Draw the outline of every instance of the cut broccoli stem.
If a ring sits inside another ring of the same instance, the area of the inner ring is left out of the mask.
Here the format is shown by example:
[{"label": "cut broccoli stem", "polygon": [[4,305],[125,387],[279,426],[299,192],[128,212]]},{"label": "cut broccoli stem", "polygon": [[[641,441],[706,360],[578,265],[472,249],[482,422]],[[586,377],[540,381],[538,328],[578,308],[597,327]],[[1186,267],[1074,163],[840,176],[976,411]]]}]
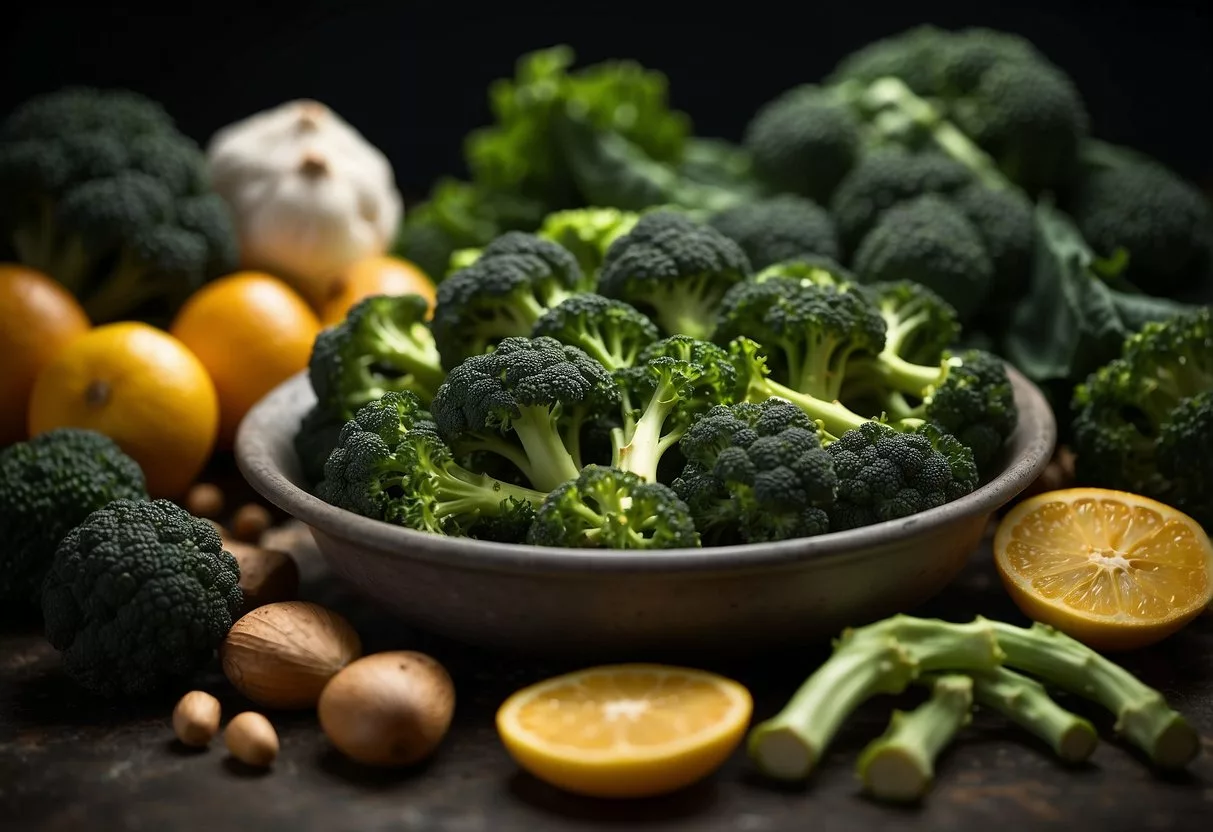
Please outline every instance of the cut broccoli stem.
[{"label": "cut broccoli stem", "polygon": [[891,802],[916,802],[926,795],[934,780],[934,763],[943,750],[970,719],[973,697],[973,681],[964,675],[946,675],[935,678],[930,698],[911,712],[894,711],[885,734],[868,745],[858,757],[857,771],[866,791],[879,800]]},{"label": "cut broccoli stem", "polygon": [[472,434],[461,438],[456,442],[458,451],[462,453],[486,452],[495,454],[514,464],[528,480],[534,482],[533,468],[524,451],[501,436],[486,436],[482,434]]},{"label": "cut broccoli stem", "polygon": [[1064,709],[1053,700],[1040,682],[1003,667],[991,671],[973,674],[973,693],[977,704],[998,712],[1045,742],[1063,762],[1074,764],[1084,761],[1091,756],[1099,742],[1098,734],[1089,721]]},{"label": "cut broccoli stem", "polygon": [[845,367],[854,350],[840,348],[841,340],[818,333],[804,344],[794,347],[786,345],[784,350],[788,363],[788,376],[791,387],[804,393],[829,402],[839,399],[845,375]]},{"label": "cut broccoli stem", "polygon": [[440,499],[433,506],[433,512],[439,519],[453,515],[480,514],[486,516],[497,516],[503,500],[512,499],[538,507],[546,496],[543,492],[503,482],[487,475],[475,473],[461,468],[446,468],[435,471]]},{"label": "cut broccoli stem", "polygon": [[511,425],[521,444],[530,463],[529,478],[535,488],[549,492],[561,484],[577,477],[580,470],[561,437],[553,411],[545,406],[521,406],[520,415],[512,420]]},{"label": "cut broccoli stem", "polygon": [[873,695],[901,693],[919,674],[934,671],[986,671],[999,666],[1003,656],[990,623],[980,619],[964,625],[899,615],[864,627],[843,632],[831,656],[802,686],[778,714],[755,727],[750,734],[747,750],[758,767],[768,775],[785,781],[808,778],[846,717]]},{"label": "cut broccoli stem", "polygon": [[888,388],[905,394],[920,396],[931,387],[937,387],[947,380],[951,367],[958,366],[961,360],[955,358],[949,358],[937,365],[921,365],[906,361],[896,354],[886,351],[866,365],[877,372]]},{"label": "cut broccoli stem", "polygon": [[660,461],[664,453],[680,439],[684,431],[665,433],[664,423],[679,400],[673,384],[667,380],[658,385],[639,419],[623,428],[614,428],[612,432],[614,467],[633,473],[649,482],[655,482]]},{"label": "cut broccoli stem", "polygon": [[857,414],[837,401],[827,401],[803,394],[768,378],[752,375],[747,386],[746,399],[753,402],[760,402],[770,398],[780,398],[796,405],[812,419],[818,422],[825,434],[822,439],[827,443],[858,427],[869,420]]},{"label": "cut broccoli stem", "polygon": [[1169,706],[1160,692],[1151,688],[1124,669],[1076,640],[1050,627],[1037,623],[1026,629],[1000,622],[988,622],[1006,655],[1006,664],[1036,676],[1045,682],[1089,699],[1103,706],[1116,717],[1115,731],[1144,752],[1151,762],[1163,770],[1184,768],[1199,754],[1201,742],[1199,734],[1183,716]]},{"label": "cut broccoli stem", "polygon": [[670,335],[682,334],[701,340],[710,340],[716,328],[716,313],[724,291],[714,285],[710,276],[704,275],[697,278],[680,281],[672,288],[661,287],[647,295],[644,299],[656,312],[657,323]]}]

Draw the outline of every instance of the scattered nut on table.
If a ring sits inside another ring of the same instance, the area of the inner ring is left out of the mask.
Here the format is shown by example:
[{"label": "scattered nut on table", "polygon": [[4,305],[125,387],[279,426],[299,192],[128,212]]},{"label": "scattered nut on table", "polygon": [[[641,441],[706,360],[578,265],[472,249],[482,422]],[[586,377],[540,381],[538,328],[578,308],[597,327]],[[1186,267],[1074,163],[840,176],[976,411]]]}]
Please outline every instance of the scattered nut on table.
[{"label": "scattered nut on table", "polygon": [[191,487],[185,497],[183,507],[196,517],[207,519],[214,519],[219,517],[224,510],[225,496],[222,490],[216,485],[209,483],[198,483]]},{"label": "scattered nut on table", "polygon": [[275,730],[267,718],[257,712],[247,711],[239,714],[231,720],[224,732],[225,744],[233,757],[248,765],[258,767],[268,767],[277,757],[279,750],[279,740]]},{"label": "scattered nut on table", "polygon": [[172,721],[174,732],[180,742],[189,747],[206,747],[218,732],[221,716],[221,707],[219,701],[212,695],[203,691],[195,690],[184,695],[173,710]]},{"label": "scattered nut on table", "polygon": [[297,597],[299,582],[299,571],[296,561],[289,553],[260,547],[229,539],[224,542],[225,547],[237,560],[240,570],[239,584],[245,599],[245,609],[249,610],[272,603],[293,600]]},{"label": "scattered nut on table", "polygon": [[258,503],[249,503],[240,507],[232,518],[230,526],[231,535],[239,541],[250,543],[257,543],[265,532],[272,524],[272,518],[268,509]]}]

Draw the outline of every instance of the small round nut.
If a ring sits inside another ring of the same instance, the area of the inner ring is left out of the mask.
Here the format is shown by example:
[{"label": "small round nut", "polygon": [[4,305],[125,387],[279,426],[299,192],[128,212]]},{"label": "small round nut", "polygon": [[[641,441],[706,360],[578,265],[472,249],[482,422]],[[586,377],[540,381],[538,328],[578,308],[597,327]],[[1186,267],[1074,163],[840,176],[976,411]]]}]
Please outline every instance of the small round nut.
[{"label": "small round nut", "polygon": [[221,707],[219,701],[212,695],[203,691],[195,690],[184,695],[173,710],[172,721],[174,732],[180,742],[188,747],[206,747],[218,731],[221,717]]},{"label": "small round nut", "polygon": [[267,529],[272,525],[272,518],[268,510],[262,505],[255,503],[248,503],[238,509],[232,519],[230,527],[232,536],[240,541],[252,543],[258,542]]},{"label": "small round nut", "polygon": [[209,483],[198,483],[189,489],[184,500],[184,508],[194,516],[206,519],[216,519],[223,513],[225,499],[223,491],[216,485]]},{"label": "small round nut", "polygon": [[247,711],[239,714],[231,720],[224,732],[225,743],[232,756],[249,766],[267,767],[273,763],[279,753],[279,740],[275,730],[267,718],[257,712]]}]

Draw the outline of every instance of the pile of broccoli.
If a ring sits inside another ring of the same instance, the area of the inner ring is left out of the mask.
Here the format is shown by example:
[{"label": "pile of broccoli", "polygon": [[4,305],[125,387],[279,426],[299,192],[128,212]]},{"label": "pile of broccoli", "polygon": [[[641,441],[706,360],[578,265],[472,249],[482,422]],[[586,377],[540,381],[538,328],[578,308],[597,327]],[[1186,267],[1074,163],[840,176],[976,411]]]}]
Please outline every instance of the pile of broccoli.
[{"label": "pile of broccoli", "polygon": [[[432,322],[415,295],[369,297],[316,340],[310,373],[317,401],[296,433],[303,473],[323,500],[361,515],[434,534],[573,548],[685,548],[812,536],[902,518],[962,497],[1003,464],[1005,444],[1016,428],[1016,405],[1006,367],[990,353],[956,347],[962,331],[957,310],[925,285],[905,280],[863,284],[816,245],[799,245],[794,222],[777,229],[736,216],[705,222],[673,209],[632,213],[593,209],[563,211],[543,224],[549,233],[506,232],[482,248],[461,254],[462,265],[440,285]],[[828,217],[819,215],[804,241],[833,239]],[[790,198],[764,204],[762,211],[800,211],[804,205]]]},{"label": "pile of broccoli", "polygon": [[196,143],[178,131],[162,106],[132,91],[73,87],[28,99],[0,124],[0,251],[58,280],[78,297],[94,324],[134,317],[167,321],[181,302],[206,281],[234,270],[238,261],[238,241],[228,208],[211,187],[206,158]]}]

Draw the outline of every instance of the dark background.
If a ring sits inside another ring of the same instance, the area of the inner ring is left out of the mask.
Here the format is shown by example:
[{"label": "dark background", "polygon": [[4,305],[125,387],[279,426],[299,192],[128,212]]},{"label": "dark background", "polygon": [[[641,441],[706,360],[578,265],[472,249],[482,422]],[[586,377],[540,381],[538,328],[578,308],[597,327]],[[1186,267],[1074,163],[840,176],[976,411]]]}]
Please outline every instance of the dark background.
[{"label": "dark background", "polygon": [[70,83],[129,86],[163,101],[187,133],[204,143],[217,127],[294,97],[313,97],[328,103],[390,156],[405,195],[419,197],[438,175],[462,173],[460,141],[467,131],[488,121],[485,87],[494,78],[509,75],[520,52],[564,42],[575,47],[581,62],[628,56],[669,74],[674,105],[692,114],[698,133],[736,139],[753,109],[787,86],[821,77],[843,54],[871,39],[926,21],[944,26],[985,25],[1022,33],[1073,75],[1087,100],[1096,132],[1106,139],[1136,145],[1205,185],[1213,185],[1213,13],[1206,2],[1140,2],[1081,3],[1074,0],[985,4],[835,0],[814,3],[726,2],[715,8],[700,3],[501,3],[232,0],[152,6],[150,11],[110,3],[95,8],[34,0],[8,21],[0,46],[0,110],[6,112],[26,96]]}]

